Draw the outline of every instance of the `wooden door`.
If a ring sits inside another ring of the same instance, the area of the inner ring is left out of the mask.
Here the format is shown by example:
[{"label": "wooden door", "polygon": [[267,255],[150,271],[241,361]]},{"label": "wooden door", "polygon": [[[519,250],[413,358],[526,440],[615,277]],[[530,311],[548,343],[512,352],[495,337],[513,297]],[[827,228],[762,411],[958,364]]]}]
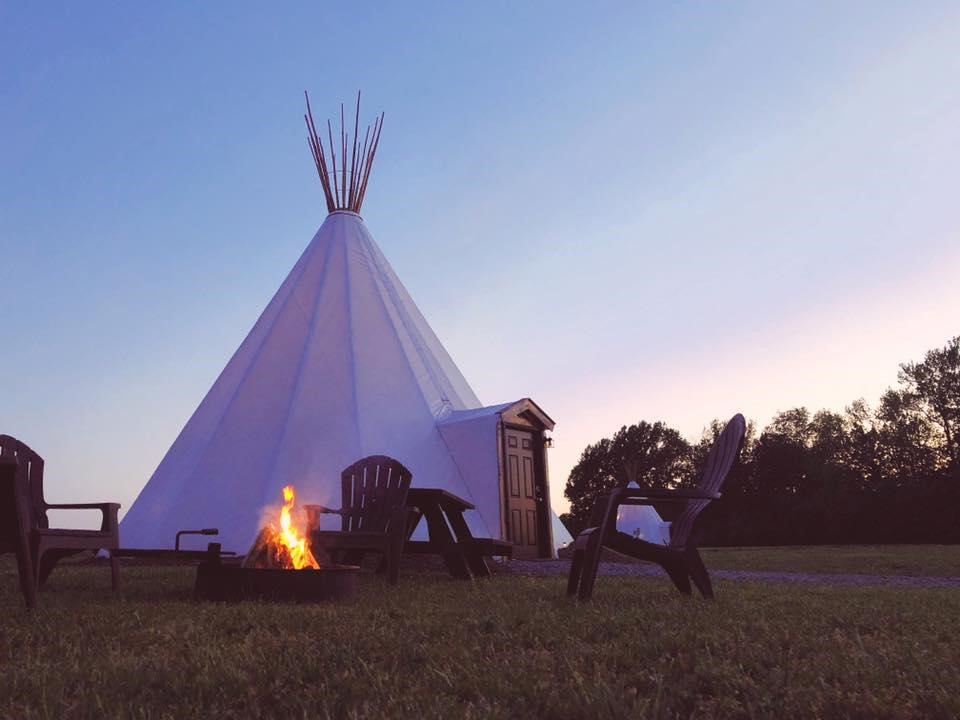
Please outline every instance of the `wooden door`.
[{"label": "wooden door", "polygon": [[538,516],[539,508],[534,467],[533,432],[505,428],[506,450],[506,471],[505,475],[508,512],[508,525],[509,539],[514,545],[513,558],[539,558]]}]

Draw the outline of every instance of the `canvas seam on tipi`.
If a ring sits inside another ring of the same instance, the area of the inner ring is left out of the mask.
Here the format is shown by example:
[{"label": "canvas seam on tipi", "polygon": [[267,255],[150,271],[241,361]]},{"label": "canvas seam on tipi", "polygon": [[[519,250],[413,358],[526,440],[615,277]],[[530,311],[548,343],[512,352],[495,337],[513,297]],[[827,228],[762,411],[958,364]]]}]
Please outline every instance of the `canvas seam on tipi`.
[{"label": "canvas seam on tipi", "polygon": [[392,280],[392,286],[401,299],[404,308],[408,308],[408,323],[414,326],[423,343],[423,350],[432,362],[431,366],[439,376],[439,381],[446,387],[447,397],[453,396],[457,400],[456,407],[452,401],[437,414],[438,418],[446,415],[455,410],[481,407],[482,404],[455,362],[428,322],[381,250],[376,246],[378,262],[383,264],[385,274]]},{"label": "canvas seam on tipi", "polygon": [[368,449],[363,446],[363,435],[359,416],[360,412],[357,387],[356,356],[354,329],[354,311],[351,298],[352,280],[351,273],[352,263],[350,263],[348,242],[343,228],[338,228],[345,257],[346,275],[345,286],[345,304],[348,309],[348,342],[351,391],[351,398],[353,406],[353,424],[357,434],[361,441],[360,453],[367,453]]},{"label": "canvas seam on tipi", "polygon": [[480,407],[480,401],[421,311],[396,273],[380,247],[372,240],[370,250],[377,266],[381,271],[385,282],[392,288],[399,305],[405,309],[407,319],[405,325],[408,329],[412,325],[415,331],[414,336],[421,339],[420,355],[430,361],[430,366],[438,377],[446,398],[450,402],[435,414],[439,419],[454,410]]},{"label": "canvas seam on tipi", "polygon": [[[315,336],[321,298],[328,278],[328,266],[333,250],[334,243],[330,242],[325,249],[322,265],[322,276],[316,290],[312,313],[309,322],[307,338],[302,351],[298,365],[295,383],[289,398],[282,431],[279,435],[274,449],[272,465],[267,477],[273,480],[280,457],[280,451],[288,435],[290,419],[294,403],[298,397],[301,386],[304,379],[304,366]],[[263,503],[268,503],[271,499],[266,493],[276,493],[277,488],[267,487],[264,491]]]},{"label": "canvas seam on tipi", "polygon": [[[417,351],[417,346],[410,329],[404,324],[401,310],[394,296],[391,296],[387,288],[388,284],[384,280],[382,268],[375,262],[372,256],[369,239],[363,238],[361,248],[371,268],[377,272],[371,272],[377,291],[377,295],[380,305],[388,320],[388,324],[404,355],[410,361],[405,348],[405,343],[396,324],[398,320],[402,326],[410,345]],[[434,414],[430,401],[414,371],[408,367],[412,380],[430,416]],[[417,352],[417,358],[423,366],[435,388],[437,384],[422,356]],[[445,401],[441,392],[441,399]]]},{"label": "canvas seam on tipi", "polygon": [[[431,360],[435,360],[432,353],[422,345],[418,337],[419,333],[412,332],[411,323],[404,303],[390,284],[384,283],[384,287],[397,311],[398,317],[401,323],[429,377],[431,382],[439,394],[441,402],[440,411],[436,412],[431,411],[436,416],[446,407],[452,407],[448,392],[448,388],[444,387],[438,378]],[[381,268],[376,258],[370,257],[379,272],[387,274],[390,269],[389,265],[385,268]],[[400,282],[395,273],[391,273],[396,282]],[[387,262],[384,255],[384,262]]]},{"label": "canvas seam on tipi", "polygon": [[[372,240],[363,237],[362,249],[370,264],[377,272],[371,273],[378,291],[377,295],[382,309],[389,320],[388,324],[402,349],[403,342],[398,329],[395,325],[390,310],[391,304],[397,311],[397,317],[403,324],[403,317],[400,311],[399,304],[397,297],[389,292],[389,283],[384,282],[385,271],[372,257]],[[469,500],[476,506],[476,501],[471,488],[465,479],[462,471],[437,424],[434,415],[433,424],[436,432],[447,451],[455,468],[462,487],[469,496]],[[433,417],[433,412],[429,401],[412,370],[407,367],[428,411]],[[481,514],[477,513],[489,536],[489,527]],[[403,329],[411,339],[414,335],[405,323]],[[424,358],[420,356],[420,361],[425,365]],[[413,342],[414,349],[417,350],[417,344]],[[430,374],[432,381],[434,376]],[[434,385],[438,384],[434,379]]]}]

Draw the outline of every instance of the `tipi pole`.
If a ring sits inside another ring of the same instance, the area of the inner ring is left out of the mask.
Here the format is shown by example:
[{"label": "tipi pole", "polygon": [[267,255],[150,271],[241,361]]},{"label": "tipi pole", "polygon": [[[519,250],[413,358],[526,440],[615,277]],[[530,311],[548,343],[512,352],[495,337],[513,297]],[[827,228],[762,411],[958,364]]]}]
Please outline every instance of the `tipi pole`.
[{"label": "tipi pole", "polygon": [[378,146],[384,118],[384,112],[375,118],[372,125],[367,125],[362,146],[359,137],[359,119],[361,94],[358,90],[355,110],[353,142],[346,127],[345,108],[341,102],[341,132],[339,154],[334,146],[331,120],[327,119],[327,151],[317,131],[308,95],[305,90],[306,112],[304,118],[308,133],[308,142],[324,193],[329,212],[346,209],[359,213],[364,199],[372,166]]}]

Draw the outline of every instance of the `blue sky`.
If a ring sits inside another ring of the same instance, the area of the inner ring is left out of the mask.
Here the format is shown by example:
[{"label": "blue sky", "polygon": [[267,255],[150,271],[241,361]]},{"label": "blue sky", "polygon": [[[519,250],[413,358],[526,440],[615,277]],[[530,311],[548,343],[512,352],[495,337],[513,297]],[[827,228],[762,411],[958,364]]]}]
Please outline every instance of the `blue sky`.
[{"label": "blue sky", "polygon": [[552,496],[560,510],[565,477],[584,446],[633,421],[663,419],[694,439],[711,419],[740,411],[761,423],[795,404],[836,409],[861,396],[873,401],[896,377],[896,366],[960,333],[960,83],[960,10],[955,3],[415,3],[379,8],[286,3],[280,11],[250,2],[226,5],[94,3],[0,4],[0,251],[3,261],[0,431],[20,436],[46,456],[51,495],[59,500],[116,499],[127,507],[322,221],[325,209],[302,127],[302,92],[309,89],[317,116],[332,115],[362,87],[366,119],[384,109],[386,124],[363,212],[369,228],[482,401],[492,404],[530,395],[558,421],[551,461]]}]

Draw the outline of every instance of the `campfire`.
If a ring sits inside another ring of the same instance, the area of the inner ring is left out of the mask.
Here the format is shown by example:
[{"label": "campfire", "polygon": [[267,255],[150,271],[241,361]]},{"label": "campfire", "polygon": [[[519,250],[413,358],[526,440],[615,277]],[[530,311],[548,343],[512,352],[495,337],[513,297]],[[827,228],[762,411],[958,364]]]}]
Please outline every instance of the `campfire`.
[{"label": "campfire", "polygon": [[293,510],[295,502],[295,493],[293,485],[286,485],[282,491],[284,501],[279,513],[279,527],[271,521],[261,530],[243,564],[246,568],[299,570],[308,569],[319,570],[320,566],[311,550],[309,540],[304,529],[305,523],[295,522]]}]

